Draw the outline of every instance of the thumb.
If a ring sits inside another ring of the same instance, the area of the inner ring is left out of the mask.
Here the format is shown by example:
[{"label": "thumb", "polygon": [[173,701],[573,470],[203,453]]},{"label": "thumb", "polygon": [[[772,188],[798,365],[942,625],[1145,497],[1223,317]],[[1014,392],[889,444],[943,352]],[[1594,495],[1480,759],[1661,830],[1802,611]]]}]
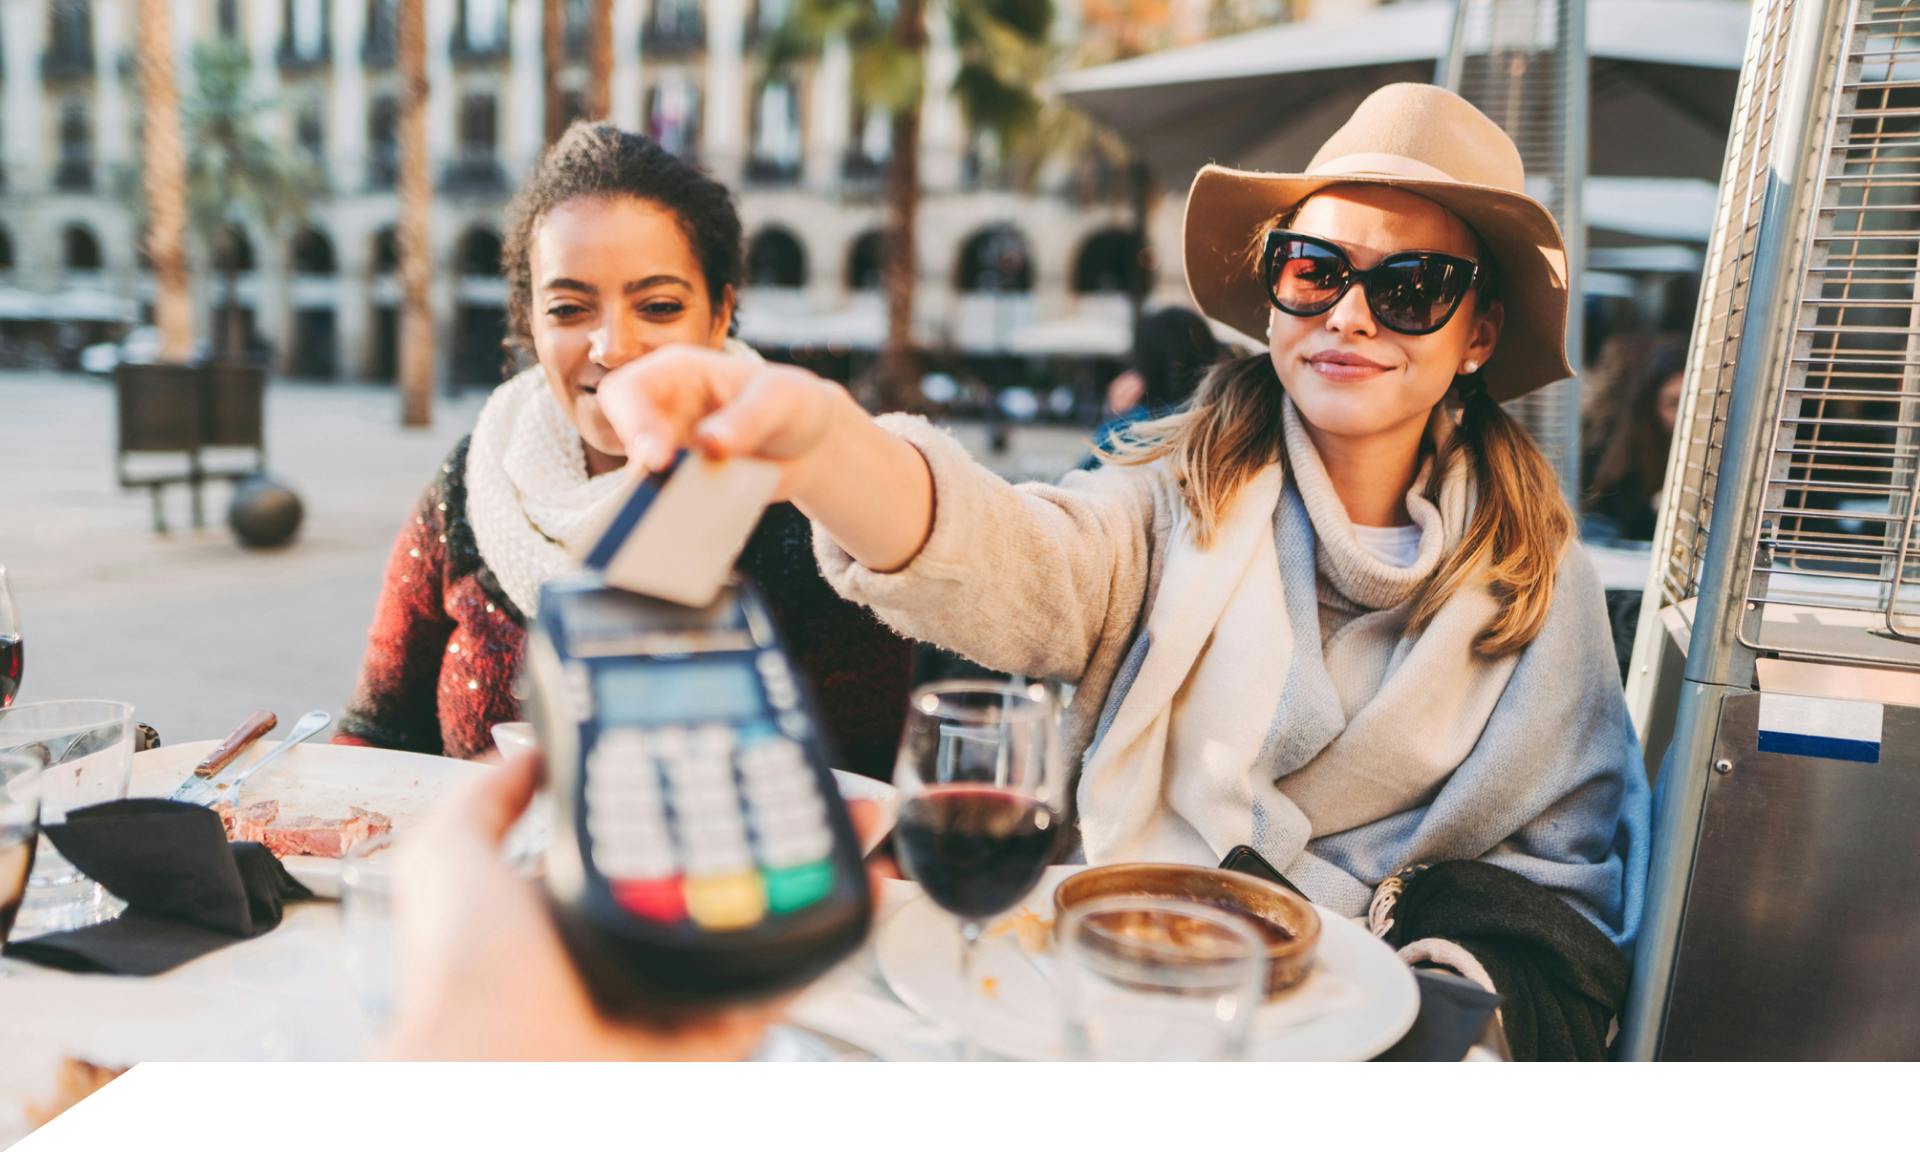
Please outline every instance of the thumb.
[{"label": "thumb", "polygon": [[498,844],[528,806],[539,781],[541,762],[538,752],[529,752],[514,758],[498,768],[488,770],[454,806],[460,823],[469,835],[477,834],[490,843]]}]

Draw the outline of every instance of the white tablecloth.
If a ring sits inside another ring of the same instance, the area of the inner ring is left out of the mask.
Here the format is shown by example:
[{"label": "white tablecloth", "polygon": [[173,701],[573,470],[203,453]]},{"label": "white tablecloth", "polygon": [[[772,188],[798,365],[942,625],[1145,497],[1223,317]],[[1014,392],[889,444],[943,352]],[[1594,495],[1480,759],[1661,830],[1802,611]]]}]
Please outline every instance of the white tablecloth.
[{"label": "white tablecloth", "polygon": [[[48,1098],[62,1057],[120,1066],[146,1060],[345,1060],[365,1057],[375,1041],[375,1026],[363,1010],[345,971],[340,906],[329,901],[294,904],[280,927],[254,940],[233,944],[154,978],[73,975],[0,959],[0,1148],[26,1134],[25,1107]],[[941,1059],[954,1055],[951,1039],[906,1007],[888,990],[868,945],[823,980],[796,1005],[795,1020],[891,1059]],[[915,895],[916,886],[898,881],[887,883],[877,914],[883,918]],[[796,1052],[793,1045],[774,1044],[767,1051],[776,1056]]]}]

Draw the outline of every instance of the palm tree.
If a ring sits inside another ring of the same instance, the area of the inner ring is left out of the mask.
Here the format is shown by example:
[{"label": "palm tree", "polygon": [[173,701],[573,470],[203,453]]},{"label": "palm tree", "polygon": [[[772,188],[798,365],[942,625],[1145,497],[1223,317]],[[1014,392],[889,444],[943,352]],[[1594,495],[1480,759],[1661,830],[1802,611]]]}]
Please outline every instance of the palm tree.
[{"label": "palm tree", "polygon": [[570,0],[542,0],[543,123],[545,143],[550,147],[568,127],[565,111],[565,92],[560,79],[566,64],[566,16]]},{"label": "palm tree", "polygon": [[[891,140],[887,174],[887,238],[882,279],[887,301],[887,334],[878,371],[882,402],[893,408],[918,407],[916,360],[911,331],[917,282],[915,247],[917,211],[922,192],[919,165],[921,109],[925,88],[928,0],[792,0],[785,20],[765,44],[765,65],[773,73],[820,52],[829,38],[843,40],[851,56],[854,96],[860,107],[889,116]],[[1051,0],[945,0],[942,4],[961,63],[951,89],[972,129],[991,132],[1004,150],[1032,126],[1040,105],[1033,91],[1044,71],[1054,8]]]},{"label": "palm tree", "polygon": [[545,83],[545,141],[550,146],[567,128],[566,94],[560,80],[567,65],[567,27],[569,12],[584,16],[585,24],[576,39],[585,45],[588,68],[588,82],[582,103],[583,116],[589,120],[607,119],[611,111],[611,78],[613,67],[612,21],[612,0],[543,0],[543,64]]},{"label": "palm tree", "polygon": [[253,92],[249,52],[238,43],[227,39],[195,47],[192,56],[194,86],[183,113],[187,143],[185,167],[188,211],[194,227],[221,270],[225,335],[221,350],[228,359],[245,355],[245,336],[239,313],[237,282],[246,220],[257,220],[275,234],[286,220],[304,217],[314,179],[313,165],[304,156],[262,134],[258,127],[270,105]]},{"label": "palm tree", "polygon": [[192,357],[194,337],[185,242],[187,219],[185,161],[182,145],[179,94],[175,74],[169,5],[167,0],[140,0],[136,16],[137,56],[142,108],[141,133],[143,189],[148,210],[146,246],[156,280],[155,317],[161,333],[161,357],[169,362],[184,362]]},{"label": "palm tree", "polygon": [[426,72],[425,0],[400,0],[397,43],[402,89],[398,127],[401,206],[398,241],[403,296],[399,334],[400,354],[399,372],[404,426],[424,426],[430,424],[435,353],[430,290],[430,247],[429,214],[431,195],[426,116],[429,90]]},{"label": "palm tree", "polygon": [[585,103],[586,114],[589,119],[602,120],[611,117],[611,87],[613,68],[613,33],[612,24],[613,0],[591,0],[591,22],[587,30],[589,80]]}]

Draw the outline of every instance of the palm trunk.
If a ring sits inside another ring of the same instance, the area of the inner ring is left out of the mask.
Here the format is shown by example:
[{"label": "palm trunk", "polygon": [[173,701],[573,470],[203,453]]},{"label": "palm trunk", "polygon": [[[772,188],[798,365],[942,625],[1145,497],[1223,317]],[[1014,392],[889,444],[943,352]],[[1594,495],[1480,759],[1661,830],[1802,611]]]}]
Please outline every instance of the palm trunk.
[{"label": "palm trunk", "polygon": [[155,319],[161,333],[161,359],[171,362],[185,362],[193,356],[193,320],[185,245],[187,219],[185,166],[168,0],[139,0],[136,35],[142,109],[143,186],[148,209],[146,244],[155,280]]},{"label": "palm trunk", "polygon": [[[913,322],[917,281],[915,245],[917,209],[920,196],[919,147],[921,120],[920,100],[916,97],[907,107],[894,111],[891,123],[891,148],[888,171],[888,232],[883,279],[887,300],[887,332],[879,367],[880,397],[888,410],[912,410],[918,407],[917,362],[913,338]],[[926,38],[923,0],[899,0],[894,26],[896,39],[903,49],[925,55]]]},{"label": "palm trunk", "polygon": [[245,339],[238,298],[238,263],[233,241],[229,239],[221,256],[221,272],[223,288],[223,311],[224,329],[222,359],[233,363],[244,359]]},{"label": "palm trunk", "polygon": [[614,67],[612,14],[614,0],[594,0],[591,25],[588,31],[588,43],[590,72],[585,111],[591,120],[604,120],[612,117],[611,86]]},{"label": "palm trunk", "polygon": [[435,356],[430,287],[429,207],[431,193],[426,115],[429,91],[426,73],[425,0],[401,0],[399,10],[398,49],[402,86],[399,126],[401,210],[398,237],[403,300],[399,327],[400,351],[399,373],[403,404],[403,424],[410,427],[430,424]]},{"label": "palm trunk", "polygon": [[565,52],[565,0],[542,0],[542,55],[544,94],[544,140],[550,147],[564,131],[567,125],[561,75],[566,65]]}]

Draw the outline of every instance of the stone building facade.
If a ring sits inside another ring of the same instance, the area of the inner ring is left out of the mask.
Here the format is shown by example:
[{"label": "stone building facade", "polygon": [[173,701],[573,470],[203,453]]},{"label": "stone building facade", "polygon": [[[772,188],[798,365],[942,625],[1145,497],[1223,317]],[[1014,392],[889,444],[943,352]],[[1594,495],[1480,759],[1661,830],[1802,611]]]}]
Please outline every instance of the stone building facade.
[{"label": "stone building facade", "polygon": [[[758,59],[758,39],[782,17],[782,0],[615,0],[611,119],[695,157],[738,191],[750,246],[742,334],[765,347],[844,362],[876,347],[884,324],[879,281],[886,123],[854,107],[848,53],[836,46],[792,76],[769,78]],[[274,102],[265,131],[312,154],[321,177],[307,219],[273,230],[249,220],[238,297],[251,330],[280,373],[310,377],[391,378],[399,292],[393,234],[397,214],[395,0],[177,0],[171,5],[182,90],[189,88],[191,46],[226,35],[248,47],[257,89]],[[934,356],[1121,355],[1127,343],[1129,269],[1138,262],[1128,172],[1093,156],[1055,156],[1035,178],[1016,180],[998,164],[992,142],[972,134],[946,89],[960,64],[935,3],[922,161],[926,192],[919,224],[918,337]],[[116,305],[141,316],[153,293],[137,230],[138,92],[132,60],[135,0],[8,0],[0,12],[0,299],[61,301],[76,316]],[[435,177],[433,290],[444,384],[486,386],[499,378],[504,289],[497,266],[505,201],[542,149],[541,0],[427,0],[429,143]],[[198,238],[191,245],[199,334],[214,337],[222,287]],[[1058,4],[1059,42],[1073,44],[1086,17],[1111,20],[1126,4]],[[1161,197],[1150,216],[1150,248],[1177,252],[1179,196]],[[1182,298],[1177,262],[1160,261],[1150,280],[1155,297]],[[569,59],[584,61],[585,2],[569,4]],[[1174,0],[1171,19],[1205,35],[1201,0]],[[571,63],[562,81],[576,94],[586,81],[584,63]]]}]

